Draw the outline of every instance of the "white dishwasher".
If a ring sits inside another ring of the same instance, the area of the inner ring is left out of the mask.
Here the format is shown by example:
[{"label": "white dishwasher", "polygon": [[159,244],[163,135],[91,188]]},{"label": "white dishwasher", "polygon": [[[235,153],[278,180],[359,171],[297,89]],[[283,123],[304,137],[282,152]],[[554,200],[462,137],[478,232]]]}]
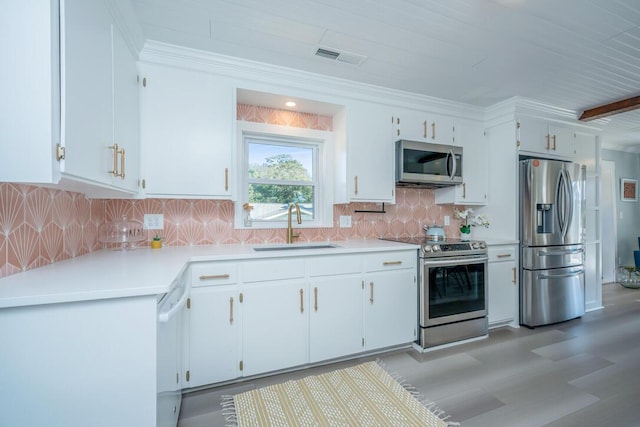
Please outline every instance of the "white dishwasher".
[{"label": "white dishwasher", "polygon": [[181,405],[181,390],[179,374],[181,369],[182,359],[182,338],[183,308],[188,297],[188,289],[182,276],[175,281],[170,292],[162,296],[158,301],[157,320],[157,414],[156,426],[161,427],[167,426],[176,427]]}]

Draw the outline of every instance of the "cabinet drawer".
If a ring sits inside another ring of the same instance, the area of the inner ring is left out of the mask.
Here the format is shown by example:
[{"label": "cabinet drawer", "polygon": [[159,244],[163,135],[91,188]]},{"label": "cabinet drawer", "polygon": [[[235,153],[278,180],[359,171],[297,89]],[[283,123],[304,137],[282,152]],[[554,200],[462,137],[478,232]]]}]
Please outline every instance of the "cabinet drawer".
[{"label": "cabinet drawer", "polygon": [[196,263],[191,266],[191,282],[192,286],[208,286],[233,284],[237,282],[237,264],[232,262],[214,263]]},{"label": "cabinet drawer", "polygon": [[242,275],[244,283],[252,282],[301,278],[305,277],[305,262],[304,258],[298,257],[293,257],[286,259],[273,259],[261,261],[256,261],[244,262],[242,265]]},{"label": "cabinet drawer", "polygon": [[488,251],[489,261],[490,262],[510,261],[514,261],[516,258],[515,251],[516,253],[516,248],[511,246],[505,246],[501,247],[489,247]]},{"label": "cabinet drawer", "polygon": [[416,268],[417,256],[417,250],[412,250],[408,251],[398,251],[369,254],[365,255],[363,260],[365,272],[368,272],[390,270],[412,268]]},{"label": "cabinet drawer", "polygon": [[308,259],[309,276],[312,277],[362,273],[362,255],[342,255],[340,256],[313,257]]}]

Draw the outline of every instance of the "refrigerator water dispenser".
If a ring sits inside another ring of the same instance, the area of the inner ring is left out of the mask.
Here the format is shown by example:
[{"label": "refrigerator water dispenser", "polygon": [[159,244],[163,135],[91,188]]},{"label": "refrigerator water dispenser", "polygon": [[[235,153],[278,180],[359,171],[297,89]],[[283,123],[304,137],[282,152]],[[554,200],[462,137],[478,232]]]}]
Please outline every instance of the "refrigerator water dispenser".
[{"label": "refrigerator water dispenser", "polygon": [[537,233],[547,233],[551,234],[554,233],[553,209],[553,204],[536,204],[537,216],[537,220],[536,229]]}]

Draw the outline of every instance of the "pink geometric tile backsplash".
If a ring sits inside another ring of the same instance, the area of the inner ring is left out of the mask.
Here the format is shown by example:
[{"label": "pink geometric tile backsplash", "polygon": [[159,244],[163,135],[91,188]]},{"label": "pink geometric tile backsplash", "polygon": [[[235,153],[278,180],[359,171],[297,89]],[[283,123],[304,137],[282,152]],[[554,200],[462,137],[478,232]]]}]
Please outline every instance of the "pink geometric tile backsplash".
[{"label": "pink geometric tile backsplash", "polygon": [[[164,230],[160,231],[166,246],[205,245],[239,243],[255,244],[266,243],[285,243],[286,229],[234,230],[234,205],[232,201],[210,200],[159,199],[129,200],[89,200],[82,194],[28,185],[0,183],[0,277],[6,276],[98,250],[104,247],[98,240],[98,230],[101,224],[113,221],[123,216],[140,221],[145,213],[159,213],[164,215]],[[422,226],[426,224],[443,223],[444,215],[454,216],[450,205],[435,205],[433,190],[423,189],[397,188],[396,205],[385,205],[386,214],[368,213],[356,213],[355,210],[377,210],[380,206],[366,203],[334,204],[334,226],[329,228],[300,229],[300,242],[336,241],[358,239],[376,239],[382,237],[411,237],[423,235]],[[351,215],[352,228],[339,228],[339,215]],[[457,222],[453,220],[451,226],[445,228],[448,236],[458,236]],[[147,239],[139,246],[149,246],[149,242],[156,232],[147,230]]]},{"label": "pink geometric tile backsplash", "polygon": [[97,237],[98,227],[104,220],[106,200],[90,200],[81,194],[68,192],[49,188],[18,184],[0,183],[0,277],[6,276],[69,258],[85,254],[102,248]]}]

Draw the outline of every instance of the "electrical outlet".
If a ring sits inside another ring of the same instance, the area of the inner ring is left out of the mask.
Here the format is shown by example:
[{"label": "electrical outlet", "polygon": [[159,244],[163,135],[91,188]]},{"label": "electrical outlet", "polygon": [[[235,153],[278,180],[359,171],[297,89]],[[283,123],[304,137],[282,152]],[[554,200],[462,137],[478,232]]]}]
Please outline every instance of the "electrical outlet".
[{"label": "electrical outlet", "polygon": [[450,217],[449,215],[445,215],[444,218],[444,226],[449,226],[450,224]]},{"label": "electrical outlet", "polygon": [[340,216],[340,227],[343,228],[351,228],[352,224],[351,223],[351,216]]},{"label": "electrical outlet", "polygon": [[164,228],[164,221],[163,214],[144,214],[144,229],[151,230],[159,230]]}]

